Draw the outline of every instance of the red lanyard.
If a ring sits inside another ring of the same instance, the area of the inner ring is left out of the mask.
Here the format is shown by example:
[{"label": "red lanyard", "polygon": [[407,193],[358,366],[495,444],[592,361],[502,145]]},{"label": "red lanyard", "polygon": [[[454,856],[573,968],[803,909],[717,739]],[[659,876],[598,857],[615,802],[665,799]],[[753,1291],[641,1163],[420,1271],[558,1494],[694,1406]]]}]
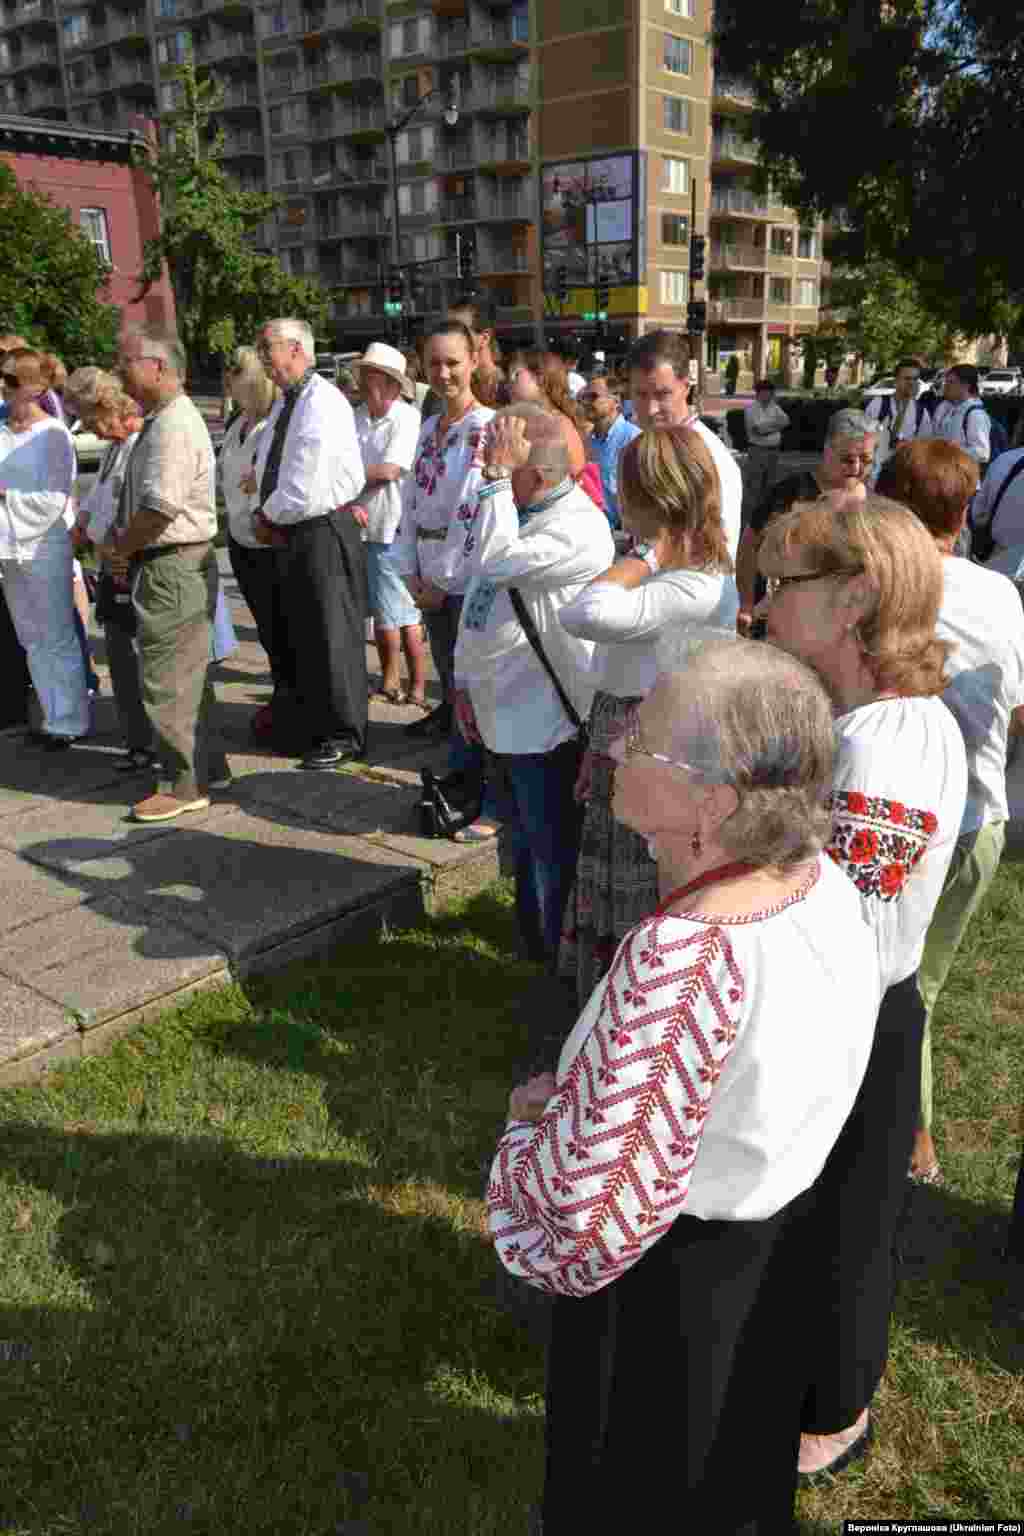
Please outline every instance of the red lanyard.
[{"label": "red lanyard", "polygon": [[690,882],[674,890],[656,909],[656,916],[664,916],[669,907],[678,900],[719,881],[737,877],[754,872],[757,867],[745,862],[735,861],[711,869]]}]

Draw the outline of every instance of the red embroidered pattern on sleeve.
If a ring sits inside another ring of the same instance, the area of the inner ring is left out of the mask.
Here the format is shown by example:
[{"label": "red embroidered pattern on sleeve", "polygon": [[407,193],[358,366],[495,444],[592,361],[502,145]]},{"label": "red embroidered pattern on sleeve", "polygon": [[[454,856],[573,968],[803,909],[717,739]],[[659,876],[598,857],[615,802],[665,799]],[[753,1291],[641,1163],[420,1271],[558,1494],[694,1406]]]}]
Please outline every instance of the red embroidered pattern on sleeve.
[{"label": "red embroidered pattern on sleeve", "polygon": [[832,834],[826,852],[847,874],[861,894],[889,902],[898,898],[914,868],[924,854],[939,824],[934,813],[909,807],[899,802],[852,791],[842,791],[830,795],[828,804],[833,816]]},{"label": "red embroidered pattern on sleeve", "polygon": [[636,928],[623,944],[605,982],[597,1019],[542,1122],[511,1125],[500,1143],[488,1190],[491,1232],[504,1266],[533,1285],[560,1294],[582,1296],[611,1283],[669,1228],[684,1204],[712,1094],[736,1040],[745,988],[726,931],[714,925],[680,938],[677,923],[657,917]]}]

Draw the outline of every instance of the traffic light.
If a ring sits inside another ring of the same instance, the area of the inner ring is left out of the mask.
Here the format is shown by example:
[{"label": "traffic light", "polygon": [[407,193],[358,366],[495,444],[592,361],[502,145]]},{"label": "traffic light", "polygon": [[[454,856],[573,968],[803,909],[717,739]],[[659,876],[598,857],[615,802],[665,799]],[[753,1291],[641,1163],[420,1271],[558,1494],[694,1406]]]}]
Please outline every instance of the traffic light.
[{"label": "traffic light", "polygon": [[557,269],[557,296],[560,304],[564,304],[568,301],[569,285],[568,270],[567,266],[563,265]]},{"label": "traffic light", "polygon": [[691,301],[688,305],[688,330],[690,334],[700,334],[706,331],[707,313],[707,305],[705,301]]},{"label": "traffic light", "polygon": [[398,265],[393,265],[389,268],[388,291],[388,301],[392,304],[401,305],[404,297],[403,288],[403,277],[402,270]]},{"label": "traffic light", "polygon": [[596,307],[599,314],[603,311],[607,312],[609,304],[609,284],[606,276],[602,276],[598,278],[596,289]]},{"label": "traffic light", "polygon": [[456,238],[457,245],[456,256],[457,276],[465,283],[471,286],[476,274],[476,258],[475,243],[468,237],[458,234]]},{"label": "traffic light", "polygon": [[690,264],[689,275],[692,282],[698,282],[704,278],[705,270],[705,262],[706,240],[704,236],[693,235],[690,244]]}]

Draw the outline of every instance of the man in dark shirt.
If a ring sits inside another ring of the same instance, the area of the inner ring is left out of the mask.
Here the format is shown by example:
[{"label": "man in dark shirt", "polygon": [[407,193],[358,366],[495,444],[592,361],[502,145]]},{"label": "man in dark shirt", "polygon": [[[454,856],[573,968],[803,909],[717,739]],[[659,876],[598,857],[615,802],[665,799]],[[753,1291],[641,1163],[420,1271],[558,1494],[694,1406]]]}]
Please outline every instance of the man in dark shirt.
[{"label": "man in dark shirt", "polygon": [[765,585],[757,570],[757,556],[764,530],[773,519],[799,502],[813,500],[836,491],[850,491],[865,482],[873,463],[876,440],[874,426],[861,411],[843,408],[831,416],[820,463],[812,469],[801,470],[777,482],[752,514],[742,535],[737,556],[736,575],[740,598],[737,628],[741,634],[750,634],[755,608],[765,593]]}]

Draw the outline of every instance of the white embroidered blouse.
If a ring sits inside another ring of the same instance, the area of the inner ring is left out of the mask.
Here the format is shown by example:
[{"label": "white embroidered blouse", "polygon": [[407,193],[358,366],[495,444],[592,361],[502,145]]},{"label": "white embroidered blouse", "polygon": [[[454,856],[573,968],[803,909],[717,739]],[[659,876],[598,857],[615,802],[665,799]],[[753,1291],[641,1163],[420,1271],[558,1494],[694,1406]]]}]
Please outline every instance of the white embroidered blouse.
[{"label": "white embroidered blouse", "polygon": [[402,481],[402,517],[392,545],[391,563],[400,576],[416,576],[452,595],[463,595],[475,568],[473,529],[478,515],[477,496],[482,483],[486,427],[495,414],[491,408],[477,405],[440,437],[438,429],[441,418],[436,415],[426,419],[421,429],[411,474]]},{"label": "white embroidered blouse", "polygon": [[510,1122],[499,1144],[488,1187],[489,1225],[499,1257],[509,1271],[550,1292],[579,1297],[601,1289],[639,1260],[683,1212],[705,1220],[756,1220],[769,1218],[810,1186],[839,1135],[866,1071],[880,995],[876,943],[860,917],[855,891],[822,855],[801,890],[774,909],[745,918],[654,915],[627,934],[604,981],[596,988],[560,1054],[556,1091],[539,1123]]},{"label": "white embroidered blouse", "polygon": [[963,737],[954,716],[939,697],[883,699],[851,711],[836,720],[837,753],[831,800],[834,827],[826,853],[846,872],[860,896],[863,916],[876,934],[884,989],[914,973],[920,963],[926,932],[940,896],[961,824],[967,792],[967,763]]}]

